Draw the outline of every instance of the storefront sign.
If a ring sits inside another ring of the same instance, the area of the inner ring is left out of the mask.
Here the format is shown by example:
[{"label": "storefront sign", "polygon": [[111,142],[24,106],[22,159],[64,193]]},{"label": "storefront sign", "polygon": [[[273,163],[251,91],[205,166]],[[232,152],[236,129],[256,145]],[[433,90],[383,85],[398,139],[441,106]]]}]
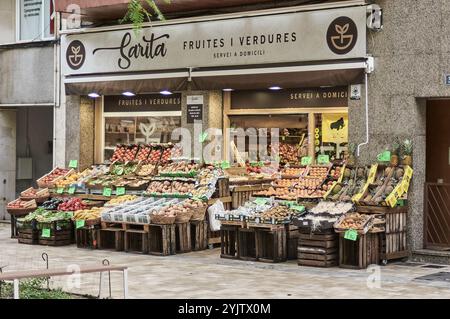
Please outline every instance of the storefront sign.
[{"label": "storefront sign", "polygon": [[331,88],[294,89],[289,89],[272,92],[266,91],[234,91],[231,95],[231,109],[256,109],[279,108],[291,108],[314,107],[344,107],[348,106],[348,87],[333,87]]},{"label": "storefront sign", "polygon": [[329,143],[327,142],[339,144],[348,142],[348,114],[331,114],[323,113],[322,116],[322,142]]},{"label": "storefront sign", "polygon": [[235,19],[210,21],[172,25],[163,25],[147,28],[136,34],[130,29],[103,32],[62,35],[62,49],[64,57],[63,75],[92,74],[164,70],[173,69],[185,69],[191,67],[204,67],[235,66],[277,63],[306,62],[358,58],[364,58],[366,54],[366,6],[302,12]]},{"label": "storefront sign", "polygon": [[187,123],[190,124],[194,124],[195,121],[202,121],[203,119],[203,97],[202,95],[199,95],[195,96],[187,96]]},{"label": "storefront sign", "polygon": [[164,96],[160,94],[151,94],[137,95],[133,97],[117,96],[104,96],[104,112],[108,113],[113,112],[144,112],[167,111],[181,111],[181,94],[177,93],[169,96]]}]

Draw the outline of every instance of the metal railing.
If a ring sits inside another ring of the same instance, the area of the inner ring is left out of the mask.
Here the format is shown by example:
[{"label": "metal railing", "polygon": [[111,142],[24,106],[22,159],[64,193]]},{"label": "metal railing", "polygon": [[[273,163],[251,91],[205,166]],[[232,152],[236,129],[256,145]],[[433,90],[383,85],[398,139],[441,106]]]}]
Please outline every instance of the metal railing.
[{"label": "metal railing", "polygon": [[436,247],[446,247],[450,248],[450,184],[438,183],[425,183],[424,200],[424,240],[425,248]]}]

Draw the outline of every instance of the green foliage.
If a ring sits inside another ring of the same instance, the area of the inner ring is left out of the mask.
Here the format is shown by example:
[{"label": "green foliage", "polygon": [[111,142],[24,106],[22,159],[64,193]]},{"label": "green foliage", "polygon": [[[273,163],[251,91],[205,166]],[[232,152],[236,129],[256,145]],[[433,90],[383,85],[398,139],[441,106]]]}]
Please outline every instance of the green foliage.
[{"label": "green foliage", "polygon": [[[59,289],[48,290],[44,288],[46,282],[46,278],[37,278],[20,282],[20,298],[23,299],[71,299],[71,296]],[[3,282],[2,286],[0,299],[12,298],[13,294],[13,284]]]},{"label": "green foliage", "polygon": [[413,151],[413,144],[411,140],[409,139],[407,139],[403,141],[401,147],[402,155],[405,156],[411,156]]},{"label": "green foliage", "polygon": [[[165,17],[160,10],[154,0],[130,0],[128,6],[128,10],[124,18],[120,20],[120,24],[121,23],[131,22],[133,24],[133,28],[136,33],[140,31],[142,28],[143,23],[147,21],[151,21],[152,14],[146,9],[145,4],[149,7],[153,13],[159,20],[164,21]],[[167,3],[170,4],[170,0],[163,0]]]}]

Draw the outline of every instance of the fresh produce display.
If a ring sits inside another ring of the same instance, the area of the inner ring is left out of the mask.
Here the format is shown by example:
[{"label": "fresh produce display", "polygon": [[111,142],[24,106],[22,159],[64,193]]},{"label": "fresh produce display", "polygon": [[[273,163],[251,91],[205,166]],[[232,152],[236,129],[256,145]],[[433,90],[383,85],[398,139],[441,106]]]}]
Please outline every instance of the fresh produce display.
[{"label": "fresh produce display", "polygon": [[155,164],[143,164],[140,168],[138,172],[137,173],[138,176],[148,176],[152,175],[155,170],[156,166]]},{"label": "fresh produce display", "polygon": [[59,204],[57,209],[60,211],[74,211],[86,209],[87,207],[80,198],[71,198],[67,200],[66,200]]},{"label": "fresh produce display", "polygon": [[111,162],[115,162],[117,161],[122,162],[126,162],[134,160],[139,147],[138,145],[128,145],[130,146],[124,145],[118,145],[115,150],[111,159]]},{"label": "fresh produce display", "polygon": [[365,186],[369,169],[365,167],[350,168],[346,167],[344,171],[343,178],[342,182],[334,186],[328,198],[334,201],[343,201],[347,202],[351,201],[353,196],[363,191]]},{"label": "fresh produce display", "polygon": [[362,202],[373,205],[379,205],[383,203],[386,199],[393,191],[396,185],[403,179],[404,173],[404,169],[400,167],[388,167],[384,168],[379,168],[376,179],[373,184],[369,185],[369,186],[363,197]]},{"label": "fresh produce display", "polygon": [[309,169],[308,176],[321,179],[324,180],[327,176],[329,168],[330,167],[322,166],[311,166]]},{"label": "fresh produce display", "polygon": [[29,208],[32,209],[37,207],[36,203],[34,200],[30,201],[26,201],[18,199],[15,200],[7,204],[7,208],[8,210],[27,209]]},{"label": "fresh produce display", "polygon": [[49,192],[47,188],[45,189],[38,189],[30,188],[22,192],[21,193],[21,198],[24,199],[31,199],[38,198],[47,197],[49,196]]},{"label": "fresh produce display", "polygon": [[276,187],[281,187],[285,188],[294,187],[298,182],[299,184],[299,179],[278,179],[273,182],[272,185]]},{"label": "fresh produce display", "polygon": [[280,143],[279,146],[280,160],[283,162],[294,163],[298,163],[299,158],[299,154],[300,148],[298,144],[294,144]]},{"label": "fresh produce display", "polygon": [[356,213],[350,213],[345,215],[340,219],[340,220],[336,222],[335,228],[338,229],[347,229],[362,230],[367,224],[370,219],[370,216],[362,214]]},{"label": "fresh produce display", "polygon": [[307,190],[309,189],[300,189],[296,192],[298,198],[310,199],[315,198],[321,198],[325,195],[326,191],[321,189]]},{"label": "fresh produce display", "polygon": [[323,183],[324,179],[320,178],[312,177],[307,176],[302,179],[300,179],[296,186],[298,188],[302,190],[306,189],[309,190],[314,190],[318,189],[321,185]]},{"label": "fresh produce display", "polygon": [[279,220],[284,220],[292,215],[293,211],[291,211],[288,207],[284,206],[278,206],[270,209],[261,213],[256,214],[251,217],[258,217],[264,220],[268,220],[272,219]]},{"label": "fresh produce display", "polygon": [[139,196],[133,195],[124,195],[112,199],[105,204],[105,206],[111,206],[123,204],[123,203],[135,201],[138,197]]},{"label": "fresh produce display", "polygon": [[169,175],[173,174],[182,173],[189,173],[198,171],[200,168],[199,164],[185,161],[182,161],[178,162],[174,162],[160,168],[159,173],[161,175],[169,174]]},{"label": "fresh produce display", "polygon": [[318,203],[318,205],[308,210],[308,212],[316,215],[319,214],[342,215],[346,213],[347,213],[353,209],[354,205],[351,203],[340,203],[325,201]]},{"label": "fresh produce display", "polygon": [[215,188],[210,186],[211,184],[210,185],[206,185],[198,186],[194,189],[191,192],[192,197],[202,198],[203,199],[207,199],[211,198],[214,192],[215,192]]},{"label": "fresh produce display", "polygon": [[138,152],[136,156],[136,160],[139,161],[146,161],[148,158],[150,154],[151,150],[151,146],[147,145],[141,145]]},{"label": "fresh produce display", "polygon": [[152,181],[147,189],[147,193],[154,194],[181,194],[186,195],[190,193],[195,188],[195,184],[193,183],[178,181],[171,181],[167,180],[165,181]]},{"label": "fresh produce display", "polygon": [[172,156],[172,148],[170,147],[166,147],[168,148],[165,148],[161,156],[161,160],[159,161],[164,164],[169,162]]},{"label": "fresh produce display", "polygon": [[48,210],[57,210],[58,206],[63,202],[63,199],[59,198],[53,198],[45,202],[41,205],[41,208]]},{"label": "fresh produce display", "polygon": [[342,171],[342,167],[340,166],[336,166],[331,169],[329,174],[332,179],[336,180],[340,178]]},{"label": "fresh produce display", "polygon": [[305,173],[306,169],[307,168],[289,168],[287,167],[281,170],[281,175],[300,177],[301,176]]},{"label": "fresh produce display", "polygon": [[158,148],[153,148],[150,153],[149,157],[148,158],[148,162],[155,164],[159,162],[161,158],[162,152],[162,150]]},{"label": "fresh produce display", "polygon": [[70,221],[72,217],[72,213],[71,213],[60,211],[55,212],[51,211],[48,211],[41,214],[36,215],[35,220],[39,223],[49,223],[59,221]]},{"label": "fresh produce display", "polygon": [[37,208],[36,210],[28,214],[24,217],[23,218],[19,218],[18,221],[22,223],[24,222],[27,223],[31,222],[36,219],[37,216],[42,215],[48,212],[46,209],[42,208]]},{"label": "fresh produce display", "polygon": [[289,200],[296,200],[297,198],[297,192],[288,188],[278,188],[270,187],[269,189],[260,191],[253,194],[256,196],[271,197],[273,197],[272,196],[280,199]]},{"label": "fresh produce display", "polygon": [[98,219],[101,218],[101,214],[103,210],[103,208],[99,208],[95,207],[89,210],[78,210],[74,212],[73,217],[72,219],[76,221],[77,220],[85,220],[85,221]]},{"label": "fresh produce display", "polygon": [[55,180],[64,176],[70,172],[70,169],[59,168],[55,168],[53,171],[39,179],[38,182],[40,184],[47,185],[52,184]]},{"label": "fresh produce display", "polygon": [[247,173],[251,173],[260,174],[262,173],[262,167],[265,165],[262,163],[258,163],[260,162],[254,163],[246,162],[246,169]]},{"label": "fresh produce display", "polygon": [[133,174],[137,169],[138,167],[138,163],[129,162],[125,164],[117,162],[111,165],[111,174],[119,176],[125,175],[126,176]]},{"label": "fresh produce display", "polygon": [[76,183],[78,180],[82,175],[81,173],[73,172],[72,173],[63,178],[58,180],[55,184],[56,187],[59,188],[63,187],[63,188]]},{"label": "fresh produce display", "polygon": [[183,154],[183,150],[181,145],[179,144],[175,144],[173,148],[171,150],[170,158],[171,160],[180,158]]}]

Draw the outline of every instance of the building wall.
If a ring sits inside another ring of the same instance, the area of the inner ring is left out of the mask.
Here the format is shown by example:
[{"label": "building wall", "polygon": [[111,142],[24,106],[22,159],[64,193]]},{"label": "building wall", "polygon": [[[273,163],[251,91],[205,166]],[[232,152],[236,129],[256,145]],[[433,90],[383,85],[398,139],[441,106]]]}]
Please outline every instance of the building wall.
[{"label": "building wall", "polygon": [[0,104],[23,104],[54,103],[54,47],[51,45],[44,47],[19,48],[0,50]]},{"label": "building wall", "polygon": [[0,3],[0,44],[11,43],[15,42],[15,0],[2,0]]},{"label": "building wall", "polygon": [[[414,250],[423,248],[423,189],[425,180],[426,118],[426,97],[450,97],[450,88],[444,85],[444,74],[450,70],[450,23],[446,17],[450,12],[450,1],[425,0],[421,1],[409,0],[379,0],[375,2],[383,8],[384,18],[384,29],[378,33],[369,32],[368,41],[368,50],[375,58],[375,72],[369,76],[369,121],[370,141],[368,145],[361,148],[361,162],[366,163],[373,162],[377,154],[390,145],[394,137],[411,138],[414,144],[413,164],[414,168],[414,175],[409,194],[409,238],[410,248]],[[365,138],[364,99],[358,102],[351,101],[349,109],[350,125],[350,142],[362,143]]]},{"label": "building wall", "polygon": [[16,165],[15,155],[16,153],[16,110],[0,110],[0,161],[1,165],[0,170],[0,220],[8,219],[9,215],[5,213],[6,204],[15,199],[15,187]]},{"label": "building wall", "polygon": [[95,123],[95,112],[93,100],[85,98],[82,98],[80,102],[80,157],[79,168],[84,169],[94,164],[94,145]]}]

